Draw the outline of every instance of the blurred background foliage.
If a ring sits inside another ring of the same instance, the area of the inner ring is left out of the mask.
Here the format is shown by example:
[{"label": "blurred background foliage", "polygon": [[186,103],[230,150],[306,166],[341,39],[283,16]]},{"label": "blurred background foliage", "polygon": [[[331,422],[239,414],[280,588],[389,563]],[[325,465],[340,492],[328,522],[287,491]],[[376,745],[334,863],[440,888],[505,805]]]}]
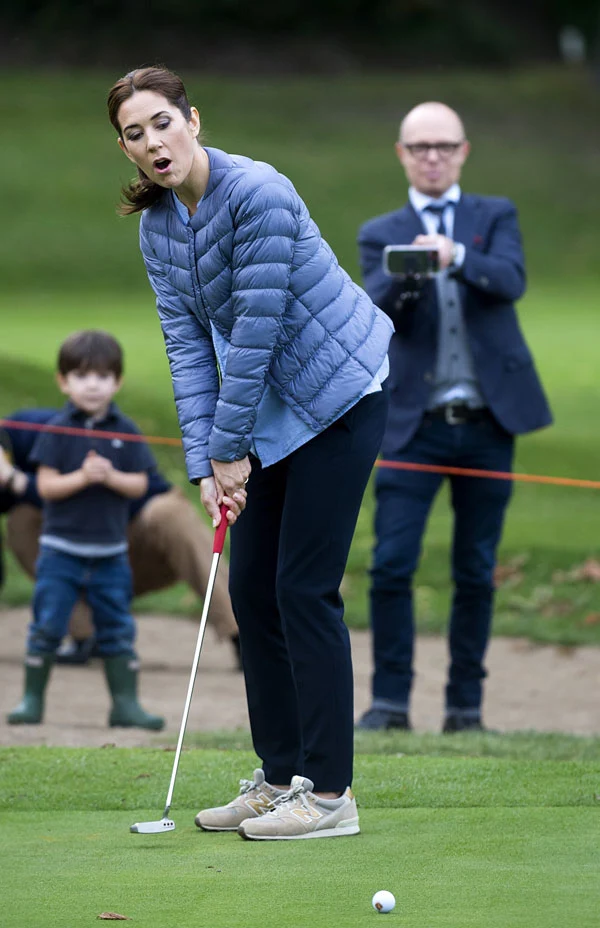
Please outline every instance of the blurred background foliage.
[{"label": "blurred background foliage", "polygon": [[552,60],[559,56],[559,32],[566,24],[579,29],[591,48],[595,45],[600,24],[600,8],[597,0],[472,0],[307,0],[181,0],[94,0],[85,4],[78,0],[4,0],[0,20],[4,60],[88,65],[113,64],[126,50],[149,61],[167,57],[173,66],[225,72],[245,70],[279,71],[344,70],[356,65],[410,67],[435,64],[501,66]]}]

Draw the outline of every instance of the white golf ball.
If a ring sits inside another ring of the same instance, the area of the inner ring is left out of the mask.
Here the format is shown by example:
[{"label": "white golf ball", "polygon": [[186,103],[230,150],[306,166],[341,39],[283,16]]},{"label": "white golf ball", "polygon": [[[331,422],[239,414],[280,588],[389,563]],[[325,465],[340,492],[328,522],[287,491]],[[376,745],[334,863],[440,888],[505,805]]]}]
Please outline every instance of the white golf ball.
[{"label": "white golf ball", "polygon": [[385,890],[382,890],[375,893],[372,899],[372,906],[380,913],[390,913],[394,908],[396,903],[394,895],[390,892]]}]

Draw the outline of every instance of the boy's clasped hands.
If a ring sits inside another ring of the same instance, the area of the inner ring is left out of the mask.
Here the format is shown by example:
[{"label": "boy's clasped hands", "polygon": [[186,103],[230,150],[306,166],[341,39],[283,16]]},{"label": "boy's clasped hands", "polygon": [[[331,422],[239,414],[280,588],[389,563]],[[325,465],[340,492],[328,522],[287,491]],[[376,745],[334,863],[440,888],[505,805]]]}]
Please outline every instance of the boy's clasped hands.
[{"label": "boy's clasped hands", "polygon": [[107,484],[111,475],[114,470],[112,462],[99,454],[94,450],[90,450],[84,460],[81,468],[86,479],[86,482],[90,484],[95,483]]}]

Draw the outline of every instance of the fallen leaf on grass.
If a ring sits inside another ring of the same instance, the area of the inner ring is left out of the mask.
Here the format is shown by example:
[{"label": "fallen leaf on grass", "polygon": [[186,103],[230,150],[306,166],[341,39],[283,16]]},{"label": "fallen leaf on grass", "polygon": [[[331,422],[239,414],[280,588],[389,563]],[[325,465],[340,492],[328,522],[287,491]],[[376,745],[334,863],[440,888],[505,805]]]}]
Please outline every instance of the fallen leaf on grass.
[{"label": "fallen leaf on grass", "polygon": [[600,612],[594,612],[587,615],[583,620],[583,626],[590,626],[600,624]]},{"label": "fallen leaf on grass", "polygon": [[129,917],[121,914],[110,912],[105,912],[98,915],[96,919],[107,920],[131,920]]},{"label": "fallen leaf on grass", "polygon": [[522,568],[528,560],[528,555],[523,554],[512,558],[506,562],[497,564],[494,570],[494,584],[497,588],[502,587],[514,587],[519,585],[524,579],[524,575]]},{"label": "fallen leaf on grass", "polygon": [[513,588],[521,584],[524,579],[524,572],[510,569],[504,565],[497,565],[494,571],[494,585],[497,589],[504,588]]},{"label": "fallen leaf on grass", "polygon": [[600,582],[600,561],[592,558],[589,558],[577,569],[578,579],[587,580],[594,582]]},{"label": "fallen leaf on grass", "polygon": [[554,573],[552,578],[554,583],[565,583],[581,581],[600,583],[600,561],[594,558],[588,558],[583,564],[577,565],[568,571],[559,570]]}]

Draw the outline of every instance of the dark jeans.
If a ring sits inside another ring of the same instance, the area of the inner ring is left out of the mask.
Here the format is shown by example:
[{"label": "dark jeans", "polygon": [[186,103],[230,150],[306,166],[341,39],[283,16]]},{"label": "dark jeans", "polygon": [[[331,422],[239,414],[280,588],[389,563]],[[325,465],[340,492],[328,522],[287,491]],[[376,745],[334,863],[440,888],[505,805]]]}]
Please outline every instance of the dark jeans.
[{"label": "dark jeans", "polygon": [[106,656],[135,653],[133,648],[136,632],[135,623],[130,611],[132,592],[131,574],[127,554],[98,558],[79,557],[43,546],[36,565],[36,579],[33,601],[33,620],[30,625],[27,646],[29,654],[50,654],[55,652],[67,632],[72,611],[77,599],[84,598],[91,608],[96,634],[96,642],[99,652]]},{"label": "dark jeans", "polygon": [[[372,573],[371,606],[374,658],[373,695],[375,705],[408,710],[413,674],[414,629],[412,579],[420,557],[422,539],[430,509],[444,477],[438,474],[378,468],[376,482],[376,543]],[[506,508],[513,487],[509,480],[449,476],[454,520],[451,562],[454,587],[449,630],[450,669],[446,695],[446,711],[477,715],[482,701],[482,681],[486,674],[483,661],[490,633],[493,604],[493,571]],[[451,425],[441,419],[425,418],[414,437],[396,459],[410,462],[502,471],[511,471],[515,439],[494,422],[490,414],[479,422]]]},{"label": "dark jeans", "polygon": [[353,758],[353,681],[349,635],[343,620],[343,602],[339,591],[363,495],[383,434],[387,404],[386,394],[380,391],[364,398],[325,431],[276,464],[264,469],[253,457],[246,510],[231,531],[230,568],[230,592],[239,629],[253,743],[269,783],[287,784],[295,773],[309,777],[319,791],[342,791],[351,783]]}]

